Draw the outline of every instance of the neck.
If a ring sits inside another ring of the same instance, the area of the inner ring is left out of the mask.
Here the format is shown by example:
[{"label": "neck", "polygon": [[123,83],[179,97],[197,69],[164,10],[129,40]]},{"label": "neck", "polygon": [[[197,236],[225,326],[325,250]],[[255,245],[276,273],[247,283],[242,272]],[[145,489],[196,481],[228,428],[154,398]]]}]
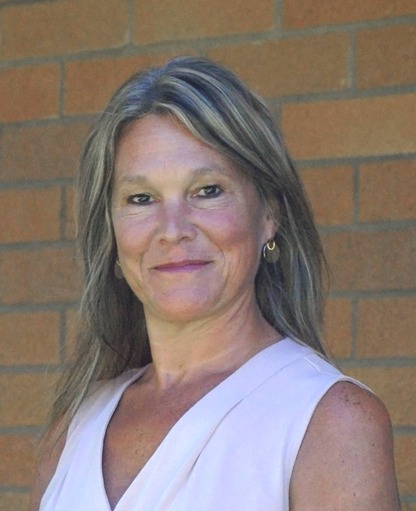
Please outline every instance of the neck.
[{"label": "neck", "polygon": [[281,337],[263,317],[255,301],[251,300],[246,300],[235,304],[219,316],[205,318],[181,324],[169,321],[164,321],[154,317],[150,314],[146,314],[146,318],[153,362],[149,372],[149,376],[157,387],[162,390],[181,384],[188,384],[216,374],[230,374],[260,350],[278,341]]}]

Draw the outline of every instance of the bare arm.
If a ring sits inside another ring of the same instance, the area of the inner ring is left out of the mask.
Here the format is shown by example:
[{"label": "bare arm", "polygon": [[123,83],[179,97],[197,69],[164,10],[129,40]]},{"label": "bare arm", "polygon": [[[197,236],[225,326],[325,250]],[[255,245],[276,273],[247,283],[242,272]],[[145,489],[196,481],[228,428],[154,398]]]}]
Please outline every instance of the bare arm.
[{"label": "bare arm", "polygon": [[330,389],[316,409],[302,444],[293,472],[290,491],[290,511],[401,511],[394,469],[392,432],[389,416],[383,404],[372,394],[351,383],[341,382]]},{"label": "bare arm", "polygon": [[40,455],[30,498],[29,508],[28,511],[38,511],[39,509],[41,500],[56,470],[58,462],[64,447],[66,439],[66,435],[64,435],[56,442],[49,441],[49,438],[53,437],[52,430],[46,438]]}]

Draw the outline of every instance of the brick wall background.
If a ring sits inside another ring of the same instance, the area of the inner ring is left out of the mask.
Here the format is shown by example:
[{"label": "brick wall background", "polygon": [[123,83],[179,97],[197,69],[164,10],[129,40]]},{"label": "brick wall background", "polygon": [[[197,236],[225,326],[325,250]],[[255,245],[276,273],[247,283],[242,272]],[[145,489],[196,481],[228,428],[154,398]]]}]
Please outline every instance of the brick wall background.
[{"label": "brick wall background", "polygon": [[370,385],[386,401],[394,424],[398,477],[405,511],[416,511],[416,5],[412,0],[194,0],[0,0],[0,270],[1,274],[0,303],[0,510],[24,510],[33,474],[35,439],[43,423],[51,390],[71,345],[71,325],[80,285],[73,259],[73,225],[71,215],[74,177],[80,145],[97,111],[104,105],[112,90],[133,72],[181,53],[210,56],[228,65],[269,101],[303,176],[322,233],[332,271],[331,292],[327,310],[327,338],[333,352],[343,369]]}]

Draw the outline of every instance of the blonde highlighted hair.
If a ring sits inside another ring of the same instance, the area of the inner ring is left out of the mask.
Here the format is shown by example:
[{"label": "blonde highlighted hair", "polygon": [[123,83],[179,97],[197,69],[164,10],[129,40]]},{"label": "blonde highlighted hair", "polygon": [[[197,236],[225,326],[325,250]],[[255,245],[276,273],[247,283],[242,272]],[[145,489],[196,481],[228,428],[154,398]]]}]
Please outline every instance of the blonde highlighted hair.
[{"label": "blonde highlighted hair", "polygon": [[57,394],[51,420],[67,424],[95,381],[116,376],[128,368],[143,366],[151,360],[149,345],[142,305],[124,281],[115,278],[116,247],[111,218],[112,179],[116,149],[124,128],[129,124],[150,114],[174,118],[193,134],[227,158],[252,180],[262,200],[272,209],[279,211],[279,227],[275,239],[281,254],[278,263],[261,262],[255,280],[256,297],[263,315],[281,334],[297,338],[324,355],[321,337],[322,313],[322,291],[321,278],[323,255],[320,241],[302,185],[266,104],[252,92],[230,71],[209,60],[190,57],[180,57],[170,61],[165,65],[136,74],[117,91],[96,123],[85,145],[77,186],[77,225],[78,247],[83,266],[84,286],[79,312],[78,347],[74,358],[63,378]]}]

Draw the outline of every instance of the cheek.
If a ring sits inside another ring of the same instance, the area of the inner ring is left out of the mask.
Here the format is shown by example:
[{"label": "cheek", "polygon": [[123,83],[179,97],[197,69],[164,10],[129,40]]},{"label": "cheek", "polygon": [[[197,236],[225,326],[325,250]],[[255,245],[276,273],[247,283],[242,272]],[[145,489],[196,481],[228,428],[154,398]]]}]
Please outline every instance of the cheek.
[{"label": "cheek", "polygon": [[219,218],[216,224],[212,229],[218,242],[225,251],[230,250],[230,251],[237,250],[241,251],[243,256],[245,254],[249,255],[254,251],[257,251],[260,245],[259,236],[260,224],[257,220],[256,215],[249,216],[245,210],[224,212]]},{"label": "cheek", "polygon": [[137,256],[146,251],[146,248],[149,243],[151,227],[150,223],[140,222],[132,218],[124,218],[113,221],[115,236],[119,255],[127,257],[136,255]]}]

